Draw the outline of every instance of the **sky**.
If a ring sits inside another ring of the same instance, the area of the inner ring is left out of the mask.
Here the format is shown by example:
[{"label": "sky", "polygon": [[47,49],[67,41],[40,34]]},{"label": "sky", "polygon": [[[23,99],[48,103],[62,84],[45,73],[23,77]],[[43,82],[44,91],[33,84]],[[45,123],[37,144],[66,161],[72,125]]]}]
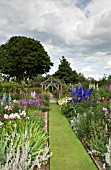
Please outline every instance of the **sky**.
[{"label": "sky", "polygon": [[77,72],[83,74],[86,78],[91,77],[97,80],[101,79],[105,75],[111,75],[111,0],[0,0],[0,45],[5,43],[13,36],[24,36],[28,37],[33,38],[40,41],[43,46],[48,53],[54,65],[48,74],[52,74],[58,70],[58,66],[60,63],[60,59],[64,56],[70,64],[71,68]]}]

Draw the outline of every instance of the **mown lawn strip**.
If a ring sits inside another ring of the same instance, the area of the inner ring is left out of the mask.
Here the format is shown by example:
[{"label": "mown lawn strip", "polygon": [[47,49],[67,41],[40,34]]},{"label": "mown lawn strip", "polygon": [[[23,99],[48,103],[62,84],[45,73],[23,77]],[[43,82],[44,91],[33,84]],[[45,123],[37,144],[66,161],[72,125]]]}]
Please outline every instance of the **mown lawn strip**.
[{"label": "mown lawn strip", "polygon": [[56,104],[50,104],[51,109],[49,113],[49,130],[50,140],[51,152],[53,152],[53,156],[50,159],[50,170],[97,170],[97,168],[88,154],[72,130],[66,118],[61,114],[59,106]]}]

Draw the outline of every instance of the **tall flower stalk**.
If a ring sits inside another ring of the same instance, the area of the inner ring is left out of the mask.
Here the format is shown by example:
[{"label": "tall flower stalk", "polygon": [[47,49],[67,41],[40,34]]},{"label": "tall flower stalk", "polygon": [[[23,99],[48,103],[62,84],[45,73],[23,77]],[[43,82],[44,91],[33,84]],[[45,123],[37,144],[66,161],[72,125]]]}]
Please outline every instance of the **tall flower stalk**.
[{"label": "tall flower stalk", "polygon": [[68,101],[71,102],[73,101],[74,103],[79,102],[82,100],[89,100],[93,90],[92,88],[88,90],[87,90],[85,87],[83,91],[82,87],[75,87],[77,88],[71,87],[70,90],[72,96],[73,96],[72,100]]},{"label": "tall flower stalk", "polygon": [[107,164],[109,165],[110,169],[111,170],[111,138],[109,138],[109,144],[107,146],[107,153],[105,155],[105,159]]}]

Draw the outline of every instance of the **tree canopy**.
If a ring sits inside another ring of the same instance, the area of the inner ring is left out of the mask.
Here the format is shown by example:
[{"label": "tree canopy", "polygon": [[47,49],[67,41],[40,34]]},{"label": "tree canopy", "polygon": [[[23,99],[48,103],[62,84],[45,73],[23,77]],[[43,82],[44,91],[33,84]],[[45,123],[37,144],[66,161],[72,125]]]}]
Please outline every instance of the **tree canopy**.
[{"label": "tree canopy", "polygon": [[61,60],[60,58],[60,63],[58,67],[58,69],[55,73],[54,76],[60,78],[58,79],[62,79],[66,82],[64,83],[67,83],[77,82],[77,76],[78,76],[75,70],[73,71],[71,67],[70,68],[70,63],[66,60],[64,56],[63,55]]},{"label": "tree canopy", "polygon": [[49,55],[47,53],[44,48],[38,40],[35,40],[31,38],[23,37],[19,36],[15,36],[13,37],[12,37],[4,44],[0,46],[0,68],[2,73],[5,74],[9,75],[9,77],[17,77],[15,78],[19,81],[23,79],[24,78],[30,78],[39,74],[43,74],[49,72],[50,69],[53,64],[50,59]]}]

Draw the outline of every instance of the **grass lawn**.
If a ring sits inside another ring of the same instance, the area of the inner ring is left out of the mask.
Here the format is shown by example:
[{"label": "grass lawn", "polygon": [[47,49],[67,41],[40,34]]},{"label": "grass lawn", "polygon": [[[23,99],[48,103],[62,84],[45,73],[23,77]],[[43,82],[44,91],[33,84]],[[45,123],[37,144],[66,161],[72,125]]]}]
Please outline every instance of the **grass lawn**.
[{"label": "grass lawn", "polygon": [[50,170],[97,170],[97,168],[90,157],[85,150],[81,143],[76,136],[72,130],[67,120],[64,115],[61,114],[60,110],[58,105],[53,103],[54,104],[50,104],[51,109],[49,113],[49,129],[51,152],[53,152],[53,154],[51,158],[50,159]]}]

